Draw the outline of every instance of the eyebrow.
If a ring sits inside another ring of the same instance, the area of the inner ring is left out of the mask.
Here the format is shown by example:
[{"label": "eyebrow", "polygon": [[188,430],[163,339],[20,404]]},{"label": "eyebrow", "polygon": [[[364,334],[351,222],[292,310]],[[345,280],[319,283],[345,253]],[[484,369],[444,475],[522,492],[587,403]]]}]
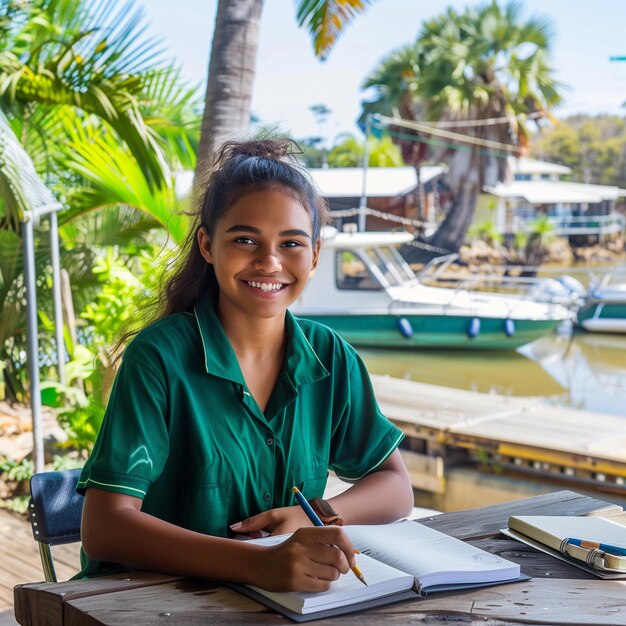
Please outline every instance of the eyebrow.
[{"label": "eyebrow", "polygon": [[[248,232],[254,234],[260,235],[262,231],[255,227],[247,225],[235,225],[226,230],[227,233],[236,232]],[[282,237],[287,236],[302,236],[311,239],[311,235],[309,235],[306,231],[298,229],[292,229],[288,230],[280,231],[279,235]]]}]

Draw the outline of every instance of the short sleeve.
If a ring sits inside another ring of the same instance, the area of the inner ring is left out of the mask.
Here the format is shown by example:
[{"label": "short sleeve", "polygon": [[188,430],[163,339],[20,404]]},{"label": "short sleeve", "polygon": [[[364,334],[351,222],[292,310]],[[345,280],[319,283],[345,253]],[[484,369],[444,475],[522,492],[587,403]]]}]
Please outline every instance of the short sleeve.
[{"label": "short sleeve", "polygon": [[349,376],[343,410],[334,428],[331,446],[331,467],[340,477],[355,480],[373,471],[382,464],[397,447],[404,437],[403,433],[382,414],[379,408],[367,370],[359,355],[346,346],[349,350],[348,357]]},{"label": "short sleeve", "polygon": [[136,339],[127,348],[114,383],[103,422],[91,455],[85,466],[78,484],[78,491],[82,493],[89,487],[118,492],[144,499],[150,485],[161,475],[168,454],[169,442],[167,423],[167,391],[165,371],[158,365],[163,361],[158,357],[157,350],[148,343]]}]

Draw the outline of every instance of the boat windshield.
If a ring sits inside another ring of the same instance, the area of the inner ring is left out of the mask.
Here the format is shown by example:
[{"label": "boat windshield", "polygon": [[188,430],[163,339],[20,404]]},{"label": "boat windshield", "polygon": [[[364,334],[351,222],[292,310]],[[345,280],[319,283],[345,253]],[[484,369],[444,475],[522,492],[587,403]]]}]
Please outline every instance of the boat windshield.
[{"label": "boat windshield", "polygon": [[377,248],[369,248],[365,250],[367,257],[385,279],[390,286],[400,285],[403,281],[401,273],[395,264],[388,261],[380,248],[376,247]]},{"label": "boat windshield", "polygon": [[384,277],[380,272],[377,267],[372,265],[368,258],[362,257],[353,250],[337,250],[336,255],[336,280],[338,289],[380,290],[386,282]]},{"label": "boat windshield", "polygon": [[400,277],[401,282],[411,281],[416,279],[416,276],[412,269],[401,255],[396,247],[388,246],[383,246],[378,249],[390,267],[393,267]]},{"label": "boat windshield", "polygon": [[337,284],[338,289],[378,289],[402,285],[414,279],[415,275],[411,269],[395,249],[389,246],[377,246],[364,249],[354,250],[340,250],[336,252]]}]

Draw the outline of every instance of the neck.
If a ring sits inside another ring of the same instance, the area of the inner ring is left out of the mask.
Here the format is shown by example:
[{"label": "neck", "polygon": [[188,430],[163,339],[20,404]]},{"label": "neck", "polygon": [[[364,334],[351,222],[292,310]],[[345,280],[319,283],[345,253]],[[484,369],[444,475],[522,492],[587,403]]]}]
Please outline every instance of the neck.
[{"label": "neck", "polygon": [[218,316],[225,332],[239,359],[266,359],[283,353],[286,338],[285,321],[285,315],[278,318],[250,318],[246,316],[234,314],[231,310],[227,315],[222,315],[218,305]]}]

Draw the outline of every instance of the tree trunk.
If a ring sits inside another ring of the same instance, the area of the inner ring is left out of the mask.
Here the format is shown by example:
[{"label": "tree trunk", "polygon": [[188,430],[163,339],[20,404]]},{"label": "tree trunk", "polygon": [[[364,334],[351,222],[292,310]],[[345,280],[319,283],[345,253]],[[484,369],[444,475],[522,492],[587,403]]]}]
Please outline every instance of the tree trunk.
[{"label": "tree trunk", "polygon": [[[467,180],[462,184],[455,197],[454,203],[447,214],[445,219],[435,233],[428,241],[431,246],[436,247],[452,252],[458,252],[464,241],[468,228],[472,221],[474,214],[479,192],[478,186],[475,181]],[[445,254],[444,251],[439,254]]]},{"label": "tree trunk", "polygon": [[196,169],[196,180],[201,181],[211,161],[213,153],[218,145],[228,138],[240,134],[249,128],[252,92],[256,66],[260,21],[264,0],[219,0],[212,45],[204,110]]}]

